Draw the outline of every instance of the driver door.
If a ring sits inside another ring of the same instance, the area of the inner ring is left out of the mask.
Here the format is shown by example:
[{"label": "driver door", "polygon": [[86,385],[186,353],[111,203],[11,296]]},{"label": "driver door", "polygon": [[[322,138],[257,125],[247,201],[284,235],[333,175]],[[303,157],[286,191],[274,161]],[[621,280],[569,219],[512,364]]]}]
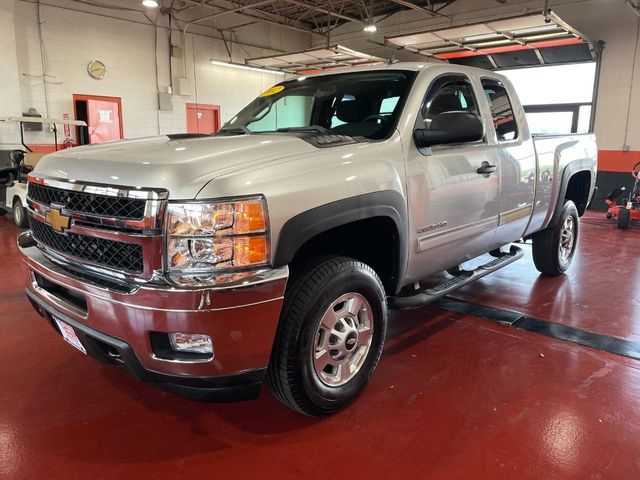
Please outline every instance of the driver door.
[{"label": "driver door", "polygon": [[[414,281],[436,272],[450,268],[486,252],[491,245],[498,222],[498,203],[500,187],[499,171],[489,174],[480,174],[476,171],[485,162],[499,168],[496,146],[488,141],[486,135],[482,141],[433,146],[425,149],[418,149],[413,141],[408,148],[407,167],[410,217],[410,235],[417,252],[409,267],[409,275]],[[461,111],[481,116],[481,107],[471,79],[462,73],[437,77],[430,86],[417,119],[416,128],[429,128],[434,116],[447,112]]]}]

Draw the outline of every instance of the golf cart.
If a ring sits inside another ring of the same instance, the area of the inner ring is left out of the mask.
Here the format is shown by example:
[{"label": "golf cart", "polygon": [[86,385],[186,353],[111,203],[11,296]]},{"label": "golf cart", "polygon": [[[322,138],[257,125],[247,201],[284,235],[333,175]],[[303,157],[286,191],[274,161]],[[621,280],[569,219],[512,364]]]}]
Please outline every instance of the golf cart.
[{"label": "golf cart", "polygon": [[617,204],[617,199],[626,191],[626,187],[618,187],[606,197],[605,202],[609,207],[607,214],[607,219],[616,219],[618,228],[625,229],[629,228],[632,220],[640,220],[640,161],[633,166],[631,173],[634,179],[634,186],[629,196],[623,199],[621,204]]},{"label": "golf cart", "polygon": [[0,163],[0,217],[10,211],[13,213],[14,221],[18,227],[25,228],[28,224],[26,212],[26,191],[28,174],[34,168],[36,163],[45,154],[35,153],[26,145],[24,138],[24,124],[28,123],[51,124],[54,137],[55,150],[58,150],[57,135],[57,124],[67,125],[86,126],[86,122],[82,121],[34,117],[0,117],[0,123],[20,124],[20,138],[23,149],[12,150],[9,155],[9,162],[4,164]]}]

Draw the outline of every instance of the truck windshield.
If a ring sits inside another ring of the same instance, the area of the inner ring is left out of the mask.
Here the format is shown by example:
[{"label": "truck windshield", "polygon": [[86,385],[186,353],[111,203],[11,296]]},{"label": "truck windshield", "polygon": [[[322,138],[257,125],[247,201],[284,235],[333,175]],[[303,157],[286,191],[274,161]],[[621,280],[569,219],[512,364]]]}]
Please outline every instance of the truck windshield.
[{"label": "truck windshield", "polygon": [[234,133],[246,133],[296,131],[343,135],[371,139],[383,139],[388,137],[395,127],[400,110],[415,74],[411,71],[401,71],[385,70],[381,71],[358,72],[297,79],[281,83],[265,91],[222,128],[221,132]]}]

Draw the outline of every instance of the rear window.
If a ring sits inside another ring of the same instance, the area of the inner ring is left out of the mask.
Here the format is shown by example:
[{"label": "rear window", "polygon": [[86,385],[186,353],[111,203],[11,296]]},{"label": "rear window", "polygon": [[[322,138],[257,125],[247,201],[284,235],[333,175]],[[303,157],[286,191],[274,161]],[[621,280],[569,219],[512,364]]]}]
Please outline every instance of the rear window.
[{"label": "rear window", "polygon": [[518,130],[511,102],[506,88],[497,80],[483,79],[481,83],[490,106],[495,130],[499,141],[512,140],[517,138]]}]

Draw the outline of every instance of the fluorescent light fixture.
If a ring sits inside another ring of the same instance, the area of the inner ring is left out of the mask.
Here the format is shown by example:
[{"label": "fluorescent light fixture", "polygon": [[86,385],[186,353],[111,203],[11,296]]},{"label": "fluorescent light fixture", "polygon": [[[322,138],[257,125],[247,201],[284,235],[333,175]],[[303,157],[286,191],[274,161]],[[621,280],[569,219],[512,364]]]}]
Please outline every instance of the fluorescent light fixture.
[{"label": "fluorescent light fixture", "polygon": [[155,0],[143,0],[142,3],[142,5],[148,8],[157,8],[159,5],[157,1]]},{"label": "fluorescent light fixture", "polygon": [[247,65],[235,63],[220,61],[214,59],[210,59],[210,64],[222,66],[227,67],[236,68],[255,71],[263,73],[278,75],[284,75],[285,72],[274,70],[267,69],[263,68],[253,67]]},{"label": "fluorescent light fixture", "polygon": [[377,31],[377,27],[376,25],[371,23],[364,26],[363,31],[367,32],[368,33],[374,33]]}]

